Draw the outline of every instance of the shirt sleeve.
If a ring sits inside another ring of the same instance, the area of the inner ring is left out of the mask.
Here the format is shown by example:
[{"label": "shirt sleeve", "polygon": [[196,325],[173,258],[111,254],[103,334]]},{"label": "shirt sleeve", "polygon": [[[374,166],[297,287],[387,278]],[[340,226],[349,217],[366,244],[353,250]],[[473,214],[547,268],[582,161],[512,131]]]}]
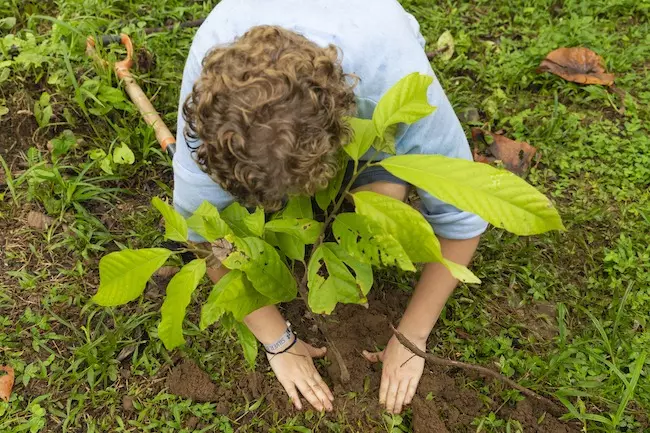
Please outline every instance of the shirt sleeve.
[{"label": "shirt sleeve", "polygon": [[[200,29],[192,45],[184,69],[179,104],[177,123],[176,152],[173,159],[174,186],[173,193],[173,203],[176,210],[185,217],[189,217],[206,200],[220,210],[224,209],[234,201],[231,195],[226,192],[199,167],[194,157],[193,148],[200,146],[200,141],[187,142],[184,135],[185,121],[182,114],[182,107],[201,71],[201,62],[208,49],[214,45],[215,37],[205,33],[211,28],[207,26]],[[204,238],[190,230],[188,236],[191,241],[198,242],[205,242]]]}]

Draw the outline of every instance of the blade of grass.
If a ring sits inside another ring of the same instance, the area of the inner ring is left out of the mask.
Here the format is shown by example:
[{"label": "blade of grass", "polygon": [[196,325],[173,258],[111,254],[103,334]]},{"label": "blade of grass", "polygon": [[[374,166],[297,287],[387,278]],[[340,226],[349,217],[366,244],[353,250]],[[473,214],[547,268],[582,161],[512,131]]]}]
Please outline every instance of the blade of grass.
[{"label": "blade of grass", "polygon": [[632,377],[626,388],[613,420],[613,426],[614,428],[618,427],[627,406],[633,395],[641,374],[647,356],[647,352],[642,352],[640,356],[637,359],[632,373]]}]

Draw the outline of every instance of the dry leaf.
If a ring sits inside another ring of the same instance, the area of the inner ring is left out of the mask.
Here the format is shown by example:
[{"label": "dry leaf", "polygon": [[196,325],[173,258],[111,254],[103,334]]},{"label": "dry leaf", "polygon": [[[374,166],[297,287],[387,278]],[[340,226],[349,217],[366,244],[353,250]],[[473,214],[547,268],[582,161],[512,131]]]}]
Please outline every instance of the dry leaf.
[{"label": "dry leaf", "polygon": [[161,266],[156,272],[155,270],[154,276],[164,278],[170,278],[180,271],[180,268],[176,266]]},{"label": "dry leaf", "polygon": [[604,66],[604,60],[596,53],[584,47],[575,47],[573,48],[560,48],[553,51],[543,60],[537,70],[538,73],[546,72],[550,72],[567,80],[581,84],[596,84],[610,86],[614,83],[615,75],[606,72]]},{"label": "dry leaf", "polygon": [[455,42],[453,37],[450,31],[445,31],[439,38],[437,42],[437,50],[440,51],[440,58],[445,61],[447,61],[451,59],[454,53],[455,46]]},{"label": "dry leaf", "polygon": [[14,382],[14,368],[7,366],[0,366],[0,370],[7,373],[1,376],[0,377],[0,398],[6,402],[8,402],[13,388]]},{"label": "dry leaf", "polygon": [[213,256],[220,262],[226,259],[234,250],[234,246],[229,242],[225,239],[220,239],[212,242],[211,247]]},{"label": "dry leaf", "polygon": [[52,224],[54,220],[50,217],[40,212],[36,211],[30,211],[27,217],[27,225],[32,228],[42,230],[46,229]]},{"label": "dry leaf", "polygon": [[[537,153],[537,149],[525,142],[521,142],[515,141],[501,135],[492,133],[478,128],[472,128],[472,137],[475,143],[473,152],[475,161],[490,164],[500,160],[506,169],[520,176],[525,174],[530,168],[533,158]],[[477,144],[483,143],[488,146],[484,153],[479,153],[476,143]]]}]

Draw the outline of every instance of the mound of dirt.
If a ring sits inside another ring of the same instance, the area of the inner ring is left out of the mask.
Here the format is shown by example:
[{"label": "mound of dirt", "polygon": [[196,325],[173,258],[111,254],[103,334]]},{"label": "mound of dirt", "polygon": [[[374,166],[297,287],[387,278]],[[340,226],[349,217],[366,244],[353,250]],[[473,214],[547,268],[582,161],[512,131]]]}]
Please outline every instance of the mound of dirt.
[{"label": "mound of dirt", "polygon": [[[361,353],[362,349],[372,350],[385,345],[391,335],[389,324],[396,322],[407,301],[407,294],[391,291],[379,291],[371,296],[369,309],[354,305],[339,306],[333,315],[327,318],[329,336],[340,352],[350,372],[351,380],[345,385],[341,383],[336,362],[330,359],[330,367],[319,369],[336,396],[334,413],[326,415],[331,421],[343,420],[365,432],[386,431],[381,421],[383,412],[377,398],[381,375],[381,367],[366,362]],[[526,399],[513,406],[503,405],[498,396],[491,396],[491,403],[478,391],[465,385],[471,380],[461,371],[428,365],[412,404],[412,429],[417,433],[473,432],[477,428],[471,424],[476,418],[498,410],[498,417],[518,420],[526,432],[572,433],[580,430],[558,420],[533,401]],[[283,415],[294,416],[296,412],[280,385],[271,376],[251,372],[239,382],[236,389],[216,385],[193,361],[186,360],[173,369],[167,381],[170,393],[200,401],[215,401],[220,414],[232,413],[232,408],[264,395],[265,402]],[[285,314],[302,338],[316,345],[324,345],[324,336],[319,335],[310,316],[298,301],[286,306]],[[355,396],[351,401],[350,392]]]}]

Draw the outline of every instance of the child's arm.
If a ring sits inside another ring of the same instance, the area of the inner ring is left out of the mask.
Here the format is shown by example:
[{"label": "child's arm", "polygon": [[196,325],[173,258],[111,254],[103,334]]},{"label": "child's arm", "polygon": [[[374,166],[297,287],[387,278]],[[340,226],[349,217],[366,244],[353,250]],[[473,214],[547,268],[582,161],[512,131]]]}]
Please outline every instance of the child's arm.
[{"label": "child's arm", "polygon": [[[425,267],[411,299],[398,327],[399,331],[422,350],[426,350],[427,339],[445,304],[458,282],[442,264],[429,262]],[[364,352],[365,357],[373,362],[383,361],[382,377],[380,389],[380,402],[385,405],[389,412],[400,413],[404,404],[409,404],[414,396],[424,368],[424,359],[416,357],[393,336],[383,351],[374,353]],[[480,237],[464,240],[454,240],[439,238],[444,257],[459,264],[468,265],[478,245]]]},{"label": "child's arm", "polygon": [[[286,353],[275,355],[268,355],[269,362],[279,381],[298,410],[303,408],[297,391],[299,391],[317,411],[332,410],[333,395],[315,368],[312,359],[324,356],[326,352],[326,348],[315,348],[299,339],[294,346]],[[244,318],[244,322],[255,336],[262,344],[269,345],[277,341],[287,329],[286,322],[275,305],[269,305],[254,311]],[[208,268],[208,276],[216,283],[229,270],[223,268]],[[281,351],[285,347],[278,347],[276,351]]]}]

